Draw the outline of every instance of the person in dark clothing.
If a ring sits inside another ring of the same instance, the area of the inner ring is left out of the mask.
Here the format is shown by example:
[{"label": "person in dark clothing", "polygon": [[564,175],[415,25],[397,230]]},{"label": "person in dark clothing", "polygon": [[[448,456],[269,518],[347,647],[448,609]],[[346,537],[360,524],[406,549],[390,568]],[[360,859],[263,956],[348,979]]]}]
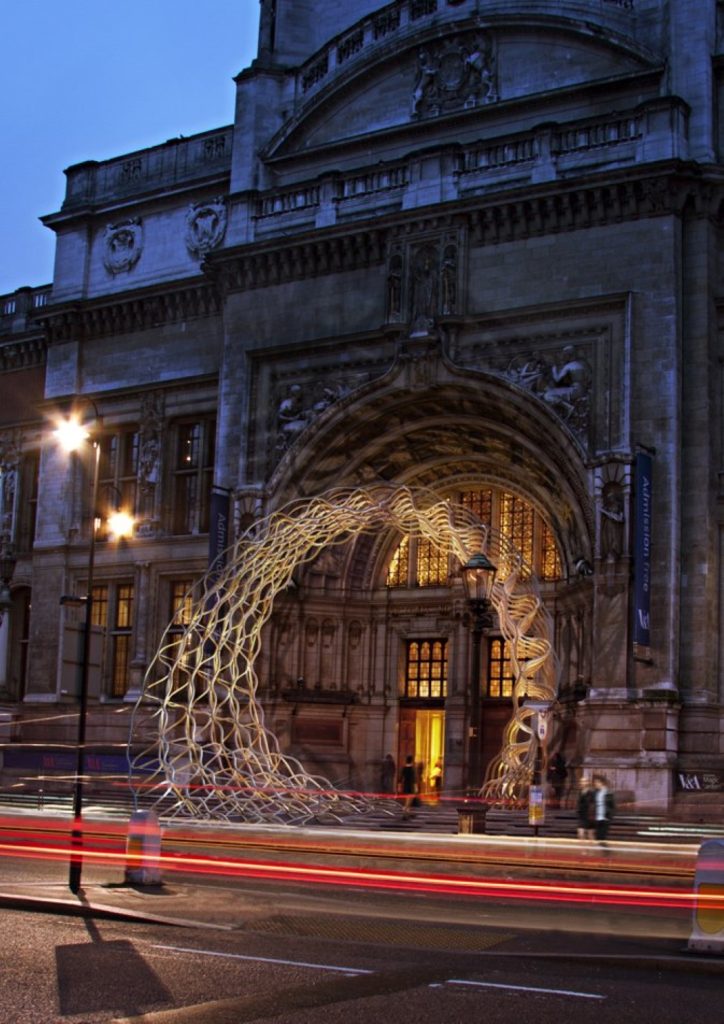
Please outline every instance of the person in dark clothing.
[{"label": "person in dark clothing", "polygon": [[553,757],[550,763],[548,773],[548,780],[552,788],[554,797],[555,804],[560,807],[565,787],[566,779],[568,774],[565,759],[559,749]]},{"label": "person in dark clothing", "polygon": [[403,810],[403,818],[409,818],[415,795],[417,791],[417,770],[412,755],[407,755],[405,763],[400,774],[400,792],[404,795]]},{"label": "person in dark clothing", "polygon": [[605,776],[598,774],[593,776],[594,812],[594,822],[595,838],[603,844],[607,838],[610,826],[614,813],[615,802],[613,793],[608,787],[608,782]]},{"label": "person in dark clothing", "polygon": [[582,776],[577,804],[578,826],[578,839],[594,839],[595,825],[595,794],[589,778]]},{"label": "person in dark clothing", "polygon": [[383,759],[381,773],[381,788],[383,793],[394,793],[395,785],[395,778],[396,768],[395,761],[392,755],[388,752]]}]

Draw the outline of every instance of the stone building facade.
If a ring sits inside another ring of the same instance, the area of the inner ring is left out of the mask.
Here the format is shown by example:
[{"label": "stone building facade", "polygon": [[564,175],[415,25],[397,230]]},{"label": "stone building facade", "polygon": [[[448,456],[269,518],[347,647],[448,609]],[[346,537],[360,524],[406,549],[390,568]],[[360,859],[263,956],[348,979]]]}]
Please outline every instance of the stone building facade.
[{"label": "stone building facade", "polygon": [[[262,0],[258,57],[238,78],[235,124],[107,161],[70,167],[62,209],[44,220],[58,238],[53,286],[5,296],[1,324],[3,540],[15,563],[0,643],[6,776],[23,745],[73,743],[72,606],[59,598],[85,592],[90,525],[87,469],[67,462],[46,438],[52,417],[77,405],[101,425],[101,504],[122,497],[137,517],[134,537],[117,545],[99,529],[93,603],[98,626],[88,738],[99,753],[121,750],[145,674],[167,622],[184,618],[184,595],[205,572],[218,509],[229,512],[231,538],[291,500],[377,481],[427,489],[468,506],[514,542],[534,573],[551,620],[560,676],[550,744],[576,769],[602,770],[644,810],[699,812],[724,791],[721,625],[722,436],[721,381],[724,26],[716,0],[353,0],[337,6],[305,0]],[[413,753],[425,779],[438,759],[450,794],[466,779],[471,632],[454,562],[424,540],[381,532],[324,552],[295,573],[294,587],[279,597],[258,664],[259,698],[281,746],[333,780],[379,790],[383,756]],[[510,710],[511,672],[505,642],[494,624],[483,639],[479,742],[483,767],[496,755]]]}]

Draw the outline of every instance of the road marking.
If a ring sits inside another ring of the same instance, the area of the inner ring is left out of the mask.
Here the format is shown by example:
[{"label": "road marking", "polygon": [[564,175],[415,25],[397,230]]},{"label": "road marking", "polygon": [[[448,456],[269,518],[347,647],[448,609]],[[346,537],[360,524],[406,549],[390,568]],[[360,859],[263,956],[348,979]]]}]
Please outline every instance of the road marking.
[{"label": "road marking", "polygon": [[532,993],[553,994],[592,999],[606,999],[604,995],[581,992],[578,991],[533,987],[509,984],[475,981],[459,979],[448,979],[446,984],[522,991]]},{"label": "road marking", "polygon": [[154,944],[151,948],[184,953],[242,960],[247,961],[258,962],[339,972],[351,975],[367,975],[376,973],[370,970],[341,966],[262,957],[222,952],[218,951]]}]

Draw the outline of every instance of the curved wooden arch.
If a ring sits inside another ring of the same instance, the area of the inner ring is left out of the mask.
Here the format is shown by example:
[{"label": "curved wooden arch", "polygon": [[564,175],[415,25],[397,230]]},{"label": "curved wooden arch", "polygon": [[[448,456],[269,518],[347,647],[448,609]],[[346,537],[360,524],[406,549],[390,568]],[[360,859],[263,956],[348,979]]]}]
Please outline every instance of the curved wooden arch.
[{"label": "curved wooden arch", "polygon": [[554,699],[557,682],[548,618],[537,594],[532,574],[511,544],[500,535],[493,535],[471,511],[446,501],[433,492],[389,485],[375,485],[363,488],[331,490],[319,496],[295,502],[261,520],[227,551],[225,568],[207,573],[204,593],[180,636],[170,624],[147,672],[142,694],[134,710],[130,742],[138,750],[142,716],[145,735],[149,726],[144,713],[151,707],[155,740],[133,758],[133,786],[138,787],[142,767],[154,765],[142,788],[156,797],[161,813],[219,820],[274,821],[297,825],[331,815],[338,818],[370,809],[371,803],[361,796],[339,792],[325,779],[309,774],[297,759],[281,753],[276,737],[267,729],[257,694],[256,660],[260,650],[262,629],[270,617],[275,596],[289,586],[296,566],[314,560],[324,548],[344,543],[352,536],[392,526],[402,533],[423,536],[464,563],[475,551],[484,550],[497,567],[491,598],[511,654],[515,675],[512,718],[507,728],[505,745],[483,790],[490,799],[510,799],[522,794],[530,779],[531,715],[522,698]]}]

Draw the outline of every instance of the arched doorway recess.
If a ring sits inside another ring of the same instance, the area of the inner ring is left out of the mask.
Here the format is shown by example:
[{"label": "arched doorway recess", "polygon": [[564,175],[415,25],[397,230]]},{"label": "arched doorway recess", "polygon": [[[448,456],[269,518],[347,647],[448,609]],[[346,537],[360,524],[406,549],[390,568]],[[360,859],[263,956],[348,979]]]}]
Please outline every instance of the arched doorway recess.
[{"label": "arched doorway recess", "polygon": [[[326,779],[309,774],[297,759],[282,754],[275,736],[267,729],[257,696],[258,680],[255,665],[261,643],[261,632],[271,613],[275,596],[290,585],[295,567],[316,558],[323,549],[347,542],[350,537],[391,527],[406,535],[423,537],[452,552],[464,563],[475,551],[484,550],[497,568],[491,599],[515,667],[513,713],[506,734],[506,744],[487,786],[488,795],[513,797],[529,782],[532,716],[523,696],[541,700],[554,699],[557,681],[548,620],[529,568],[507,539],[488,530],[471,510],[451,504],[432,491],[376,483],[366,487],[330,490],[318,496],[297,501],[263,519],[227,552],[225,567],[207,575],[204,599],[195,606],[182,633],[169,627],[146,676],[143,693],[135,710],[151,708],[155,737],[133,761],[136,772],[151,763],[155,766],[143,789],[174,800],[170,813],[222,820],[277,821],[300,824],[324,814],[344,815],[364,808],[365,802],[337,793]],[[149,722],[146,718],[143,730],[131,728],[131,743],[137,751]]]}]

